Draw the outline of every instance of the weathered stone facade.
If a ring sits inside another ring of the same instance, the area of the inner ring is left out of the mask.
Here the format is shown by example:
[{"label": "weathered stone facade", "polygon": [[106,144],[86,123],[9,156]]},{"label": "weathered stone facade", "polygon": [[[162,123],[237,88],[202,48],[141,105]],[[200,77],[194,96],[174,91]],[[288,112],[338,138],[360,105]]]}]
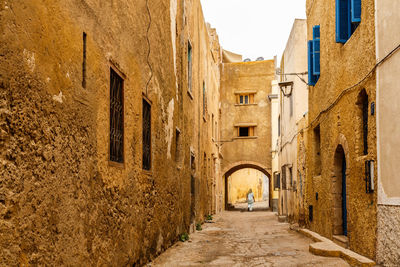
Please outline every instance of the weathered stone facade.
[{"label": "weathered stone facade", "polygon": [[[23,265],[120,266],[143,264],[176,241],[181,233],[189,231],[189,226],[222,207],[222,184],[215,179],[219,176],[219,149],[212,140],[213,131],[212,118],[220,125],[218,115],[219,67],[222,56],[216,32],[205,24],[199,1],[74,1],[9,1],[0,3],[0,119],[1,138],[0,143],[0,213],[1,240],[0,259],[1,265],[14,266]],[[110,162],[110,72],[115,72],[123,81],[123,109],[122,162]],[[149,170],[143,170],[143,100],[151,104],[151,166]],[[188,39],[192,46],[192,90],[188,95]],[[203,80],[206,85],[207,112],[203,121]]]},{"label": "weathered stone facade", "polygon": [[[320,25],[320,37],[321,73],[318,81],[315,86],[309,86],[309,125],[307,129],[308,140],[307,155],[306,200],[310,210],[312,205],[313,217],[307,209],[307,223],[311,229],[331,239],[336,235],[344,235],[345,220],[342,215],[346,209],[342,207],[343,197],[346,199],[347,215],[348,245],[350,249],[367,257],[375,259],[376,253],[376,229],[377,225],[376,212],[377,192],[366,193],[365,170],[365,160],[376,160],[376,121],[370,107],[375,98],[376,85],[375,74],[367,75],[375,66],[374,0],[368,0],[362,1],[362,11],[361,22],[345,44],[335,42],[335,1],[313,0],[307,0],[307,8],[308,40],[312,39],[313,26]],[[368,128],[366,142],[368,146],[367,153],[364,153],[363,102],[366,103]],[[343,196],[343,187],[347,190],[345,196]],[[345,180],[346,186],[341,184]]]},{"label": "weathered stone facade", "polygon": [[[239,169],[246,168],[255,168],[265,173],[269,178],[270,189],[272,187],[271,174],[271,104],[268,97],[271,94],[272,82],[275,78],[275,64],[274,60],[262,60],[264,61],[228,63],[223,63],[221,73],[221,141],[223,158],[222,161],[222,175],[225,176],[225,187],[227,187],[226,180],[230,174]],[[244,128],[245,132],[240,134],[240,128]],[[225,195],[225,200],[227,204],[227,195]]]},{"label": "weathered stone facade", "polygon": [[[387,266],[397,266],[400,262],[400,179],[398,178],[399,170],[400,151],[399,147],[400,143],[400,125],[398,92],[398,78],[400,74],[400,36],[398,32],[400,20],[400,16],[398,12],[394,12],[394,10],[400,10],[400,1],[383,0],[375,2],[376,16],[376,23],[375,27],[376,33],[376,62],[386,59],[377,69],[377,95],[376,99],[377,107],[377,129],[378,163],[377,169],[378,173],[377,177],[378,185],[378,209],[377,213],[378,217],[377,240],[377,263]],[[390,57],[386,58],[390,53]]]},{"label": "weathered stone facade", "polygon": [[[281,187],[279,199],[279,214],[287,216],[290,221],[299,221],[300,217],[304,221],[304,205],[300,205],[304,197],[300,193],[300,180],[304,181],[302,174],[304,166],[298,168],[298,158],[304,155],[298,153],[298,137],[299,133],[302,129],[298,123],[306,116],[308,109],[308,90],[306,82],[307,80],[305,73],[307,68],[307,25],[306,20],[296,19],[293,24],[281,61],[280,74],[280,102],[279,117],[280,121],[279,156],[279,169],[281,180]],[[292,74],[294,73],[304,73],[297,76]]]}]

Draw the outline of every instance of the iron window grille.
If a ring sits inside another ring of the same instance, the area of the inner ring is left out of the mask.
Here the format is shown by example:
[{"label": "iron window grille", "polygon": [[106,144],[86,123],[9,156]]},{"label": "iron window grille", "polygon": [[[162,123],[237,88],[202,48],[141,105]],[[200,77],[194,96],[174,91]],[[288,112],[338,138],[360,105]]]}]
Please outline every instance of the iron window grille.
[{"label": "iron window grille", "polygon": [[287,189],[286,174],[286,166],[282,166],[281,170],[282,176],[282,189],[285,190]]},{"label": "iron window grille", "polygon": [[142,155],[142,168],[145,170],[150,170],[151,168],[151,106],[144,98],[143,100],[143,115],[142,126],[143,130],[142,135],[142,144],[143,148]]},{"label": "iron window grille", "polygon": [[123,114],[124,110],[123,101],[123,80],[111,67],[110,72],[110,161],[121,163],[125,162],[124,161],[123,152],[124,145],[123,141],[124,137],[124,118]]}]

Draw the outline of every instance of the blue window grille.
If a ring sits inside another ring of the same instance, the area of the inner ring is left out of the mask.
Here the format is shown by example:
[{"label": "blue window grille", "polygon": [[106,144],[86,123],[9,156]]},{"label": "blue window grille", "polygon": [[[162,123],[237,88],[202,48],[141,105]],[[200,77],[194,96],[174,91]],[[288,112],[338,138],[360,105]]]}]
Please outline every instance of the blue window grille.
[{"label": "blue window grille", "polygon": [[321,26],[317,25],[313,27],[313,40],[308,41],[308,75],[309,85],[314,86],[318,80],[319,79],[320,71],[320,27]]},{"label": "blue window grille", "polygon": [[336,43],[346,43],[358,26],[361,21],[361,0],[336,0]]}]

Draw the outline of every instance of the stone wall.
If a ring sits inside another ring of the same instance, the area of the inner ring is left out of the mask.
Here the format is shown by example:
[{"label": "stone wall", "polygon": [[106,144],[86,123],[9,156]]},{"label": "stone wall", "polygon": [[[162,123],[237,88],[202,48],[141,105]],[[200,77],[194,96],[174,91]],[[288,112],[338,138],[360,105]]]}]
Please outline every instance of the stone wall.
[{"label": "stone wall", "polygon": [[378,209],[377,216],[378,214],[377,233],[377,263],[386,266],[397,266],[400,261],[400,250],[398,249],[400,246],[400,223],[400,206],[394,206],[378,205]]},{"label": "stone wall", "polygon": [[[373,259],[376,255],[376,207],[377,199],[376,192],[368,194],[366,190],[364,160],[376,160],[376,120],[369,107],[368,114],[368,154],[363,156],[363,145],[362,112],[360,106],[360,93],[364,88],[368,96],[368,107],[374,101],[376,88],[374,73],[364,78],[371,71],[375,64],[374,2],[370,0],[363,1],[361,23],[345,44],[335,43],[335,1],[307,0],[308,41],[312,39],[312,27],[320,24],[321,34],[321,75],[315,87],[309,87],[309,121],[307,155],[307,204],[313,206],[313,221],[308,221],[309,227],[313,230],[329,238],[333,238],[335,216],[340,217],[341,211],[334,209],[336,202],[342,200],[334,198],[334,181],[341,178],[341,172],[335,164],[335,153],[342,149],[346,157],[347,195],[347,215],[349,246],[351,250]],[[317,133],[318,125],[320,130],[320,153],[317,148]],[[360,82],[357,86],[350,87]]]},{"label": "stone wall", "polygon": [[[220,153],[211,139],[211,124],[198,121],[202,107],[200,94],[204,77],[219,77],[220,50],[216,33],[208,30],[203,18],[199,1],[194,1],[188,6],[174,0],[150,2],[143,1],[74,1],[16,1],[0,3],[0,59],[0,152],[0,218],[1,238],[0,261],[6,265],[97,265],[120,266],[143,264],[174,243],[181,233],[189,231],[190,223],[203,220],[205,215],[214,210],[210,184],[213,177],[218,177],[219,162],[215,161],[213,169],[210,158]],[[124,164],[115,164],[109,161],[110,71],[112,67],[124,80]],[[151,170],[142,170],[142,98],[151,102]],[[187,94],[187,37],[192,35],[195,58],[193,68],[193,97]],[[83,31],[86,35],[86,84],[82,87],[83,45]],[[219,88],[219,80],[210,78],[207,96],[211,98]],[[194,194],[198,204],[191,207],[191,174],[196,178]],[[218,101],[209,101],[209,110],[217,114]],[[190,166],[191,148],[197,156],[193,171]],[[202,154],[207,158],[207,172],[202,172]],[[180,130],[180,141],[176,144],[176,129]],[[209,52],[212,46],[216,55]],[[222,189],[216,188],[214,196]]]}]

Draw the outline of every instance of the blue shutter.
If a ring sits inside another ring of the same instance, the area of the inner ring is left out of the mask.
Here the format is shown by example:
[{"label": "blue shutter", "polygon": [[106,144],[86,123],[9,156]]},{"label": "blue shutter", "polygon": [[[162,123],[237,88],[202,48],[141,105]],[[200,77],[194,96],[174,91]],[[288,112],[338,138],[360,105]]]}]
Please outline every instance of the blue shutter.
[{"label": "blue shutter", "polygon": [[361,22],[361,0],[351,0],[351,22]]},{"label": "blue shutter", "polygon": [[320,39],[320,25],[317,25],[313,27],[313,39]]},{"label": "blue shutter", "polygon": [[336,0],[336,42],[341,43],[346,43],[346,42],[349,38],[351,34],[351,30],[350,1],[352,0]]},{"label": "blue shutter", "polygon": [[317,39],[313,40],[313,74],[316,75],[320,75],[320,39]]},{"label": "blue shutter", "polygon": [[315,85],[314,81],[313,68],[313,41],[311,40],[309,41],[308,42],[308,81],[309,85],[313,86]]}]

